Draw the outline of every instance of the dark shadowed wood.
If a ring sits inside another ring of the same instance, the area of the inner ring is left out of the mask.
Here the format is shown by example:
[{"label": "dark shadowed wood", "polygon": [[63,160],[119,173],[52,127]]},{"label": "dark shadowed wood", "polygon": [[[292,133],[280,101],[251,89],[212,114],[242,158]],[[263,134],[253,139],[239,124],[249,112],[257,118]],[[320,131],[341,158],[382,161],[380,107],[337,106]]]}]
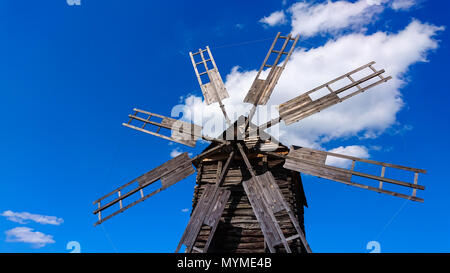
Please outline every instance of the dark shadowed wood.
[{"label": "dark shadowed wood", "polygon": [[224,178],[228,171],[231,161],[235,155],[233,150],[229,155],[227,160],[222,170],[222,162],[218,160],[216,172],[216,183],[213,185],[208,185],[199,202],[199,204],[195,209],[186,228],[175,252],[178,252],[183,244],[186,246],[186,252],[191,252],[194,247],[194,242],[197,237],[202,225],[208,225],[211,229],[208,240],[201,251],[198,247],[194,248],[197,252],[207,252],[208,249],[218,224],[220,218],[230,195],[230,191],[220,188],[220,186]]},{"label": "dark shadowed wood", "polygon": [[[248,180],[251,176],[242,158],[238,152],[227,173],[221,186],[230,190],[231,194],[210,244],[208,252],[262,253],[266,251],[263,232],[243,187],[243,181]],[[245,153],[256,174],[267,171],[272,173],[283,197],[303,231],[303,206],[307,204],[301,185],[301,179],[298,173],[283,168],[284,159],[267,155],[267,162],[264,162],[264,155],[250,150]],[[205,157],[197,167],[199,172],[194,193],[193,208],[197,207],[206,187],[216,182],[218,160],[224,160],[224,157]],[[283,210],[275,214],[283,234],[288,238],[298,234],[293,224],[287,211]],[[194,245],[200,249],[204,248],[211,230],[204,225],[201,229]],[[298,237],[287,242],[292,252],[302,252],[306,250]],[[287,153],[288,149],[281,145],[276,151],[282,153]],[[283,247],[275,247],[275,251],[286,251]]]}]

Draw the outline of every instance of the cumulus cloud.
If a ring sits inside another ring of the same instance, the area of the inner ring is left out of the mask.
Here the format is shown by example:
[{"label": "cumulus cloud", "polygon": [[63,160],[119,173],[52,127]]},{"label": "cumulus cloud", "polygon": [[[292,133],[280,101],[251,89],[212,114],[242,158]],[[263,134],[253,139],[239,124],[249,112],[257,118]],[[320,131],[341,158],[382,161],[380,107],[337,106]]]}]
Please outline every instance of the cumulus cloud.
[{"label": "cumulus cloud", "polygon": [[361,0],[354,2],[342,1],[330,2],[332,1],[316,4],[314,3],[300,2],[294,4],[288,9],[291,16],[292,33],[301,35],[304,37],[310,37],[315,35],[318,33],[334,33],[345,28],[357,29],[369,24],[375,20],[377,15],[384,10],[383,1],[367,0]]},{"label": "cumulus cloud", "polygon": [[286,17],[284,11],[280,10],[282,11],[277,11],[272,13],[268,16],[262,18],[259,22],[260,22],[266,25],[273,26],[280,25],[286,23]]},{"label": "cumulus cloud", "polygon": [[414,0],[395,0],[391,2],[390,5],[394,10],[408,10],[412,7],[416,5],[416,1]]},{"label": "cumulus cloud", "polygon": [[184,213],[185,213],[189,211],[189,209],[187,208],[185,208],[180,211]]},{"label": "cumulus cloud", "polygon": [[[324,45],[309,49],[301,48],[301,40],[299,43],[300,47],[295,50],[268,103],[267,108],[261,107],[259,120],[253,120],[257,125],[277,116],[277,111],[270,111],[274,106],[293,98],[319,85],[371,61],[376,61],[375,68],[386,70],[385,76],[390,75],[393,79],[370,90],[289,126],[275,126],[274,130],[279,130],[281,142],[286,145],[294,144],[322,150],[324,144],[334,139],[345,138],[356,136],[360,138],[374,138],[389,128],[397,124],[396,115],[405,104],[402,98],[401,90],[407,83],[404,76],[410,66],[418,62],[426,62],[428,53],[438,47],[438,42],[434,37],[444,28],[413,20],[403,29],[395,33],[379,31],[369,35],[362,33],[351,33],[329,41]],[[256,70],[246,71],[236,65],[225,78],[225,84],[230,97],[223,102],[228,113],[233,119],[248,112],[252,105],[241,103],[256,76]],[[223,116],[217,104],[206,105],[201,97],[191,95],[184,99],[183,111],[185,118],[208,128],[211,123],[218,125],[223,124]],[[222,131],[217,130],[213,132],[204,132],[211,136],[215,136]],[[192,118],[191,113],[201,113],[202,116],[196,115]]]},{"label": "cumulus cloud", "polygon": [[[183,151],[178,147],[177,147],[171,151],[170,155],[172,158],[177,156],[185,152]],[[188,156],[192,156],[192,153],[188,153]]]},{"label": "cumulus cloud", "polygon": [[171,157],[175,157],[183,153],[178,147],[174,149],[173,149],[170,154]]},{"label": "cumulus cloud", "polygon": [[[299,34],[303,37],[311,37],[317,34],[336,34],[349,29],[353,30],[364,31],[366,26],[377,20],[377,16],[387,8],[391,8],[397,11],[403,11],[408,10],[417,4],[417,0],[360,0],[352,2],[343,0],[337,1],[324,1],[320,3],[314,2],[299,1],[286,9],[287,15],[283,10],[274,12],[268,16],[261,19],[260,22],[267,26],[274,26],[286,23],[290,20],[293,34]],[[286,18],[288,14],[290,18]]]},{"label": "cumulus cloud", "polygon": [[10,221],[16,222],[21,224],[25,224],[31,221],[41,224],[59,225],[63,223],[65,221],[61,218],[60,218],[53,216],[49,216],[37,214],[33,214],[28,212],[14,212],[10,210],[6,210],[8,211],[5,211],[1,214],[0,215],[5,217]]},{"label": "cumulus cloud", "polygon": [[29,243],[34,247],[39,248],[43,247],[47,244],[55,243],[53,236],[45,234],[41,232],[35,231],[31,228],[25,227],[17,227],[10,230],[5,231],[6,237],[6,242],[18,242]]},{"label": "cumulus cloud", "polygon": [[[363,146],[353,145],[351,146],[345,146],[347,147],[342,146],[332,149],[328,152],[346,155],[361,158],[367,158],[369,157],[369,153],[367,148]],[[327,165],[344,168],[347,168],[351,166],[352,161],[348,159],[345,159],[332,156],[327,156],[326,162],[325,162]]]}]

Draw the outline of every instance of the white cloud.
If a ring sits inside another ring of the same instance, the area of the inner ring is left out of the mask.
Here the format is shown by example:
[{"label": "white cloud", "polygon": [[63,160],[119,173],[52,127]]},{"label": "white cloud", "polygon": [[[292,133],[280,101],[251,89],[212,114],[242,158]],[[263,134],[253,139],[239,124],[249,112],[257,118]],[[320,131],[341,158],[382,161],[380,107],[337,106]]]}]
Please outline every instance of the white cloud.
[{"label": "white cloud", "polygon": [[[334,139],[356,136],[363,138],[374,138],[389,128],[400,123],[396,119],[396,115],[405,104],[400,91],[407,83],[404,79],[404,75],[412,64],[427,61],[427,54],[438,47],[438,41],[433,38],[443,28],[413,20],[407,27],[396,33],[378,32],[368,35],[361,33],[348,34],[327,42],[325,45],[310,49],[299,48],[295,50],[268,103],[269,108],[295,97],[319,85],[371,61],[376,61],[375,68],[386,70],[385,76],[390,75],[393,79],[350,99],[287,127],[282,124],[279,128],[281,135],[280,139],[285,146],[293,144],[313,148],[322,148],[322,145]],[[225,84],[230,97],[223,102],[229,115],[234,118],[247,112],[252,105],[241,103],[256,76],[256,70],[246,71],[235,66],[225,78]],[[208,128],[208,124],[223,124],[222,114],[217,104],[206,105],[201,97],[191,95],[184,100],[184,113],[190,113],[200,113],[204,116],[196,115],[192,120],[197,124],[202,124],[202,120],[206,120],[203,125]],[[222,131],[211,132],[203,132],[214,137]],[[277,112],[273,111],[271,118],[276,117]],[[253,121],[258,124],[267,120]],[[183,116],[189,118],[189,114]]]},{"label": "white cloud", "polygon": [[260,22],[267,25],[272,26],[284,24],[286,21],[286,17],[284,11],[280,10],[282,11],[277,11],[272,13],[268,16],[262,18],[259,22]]},{"label": "white cloud", "polygon": [[10,210],[6,210],[8,211],[5,211],[1,214],[0,215],[6,217],[8,220],[22,224],[25,224],[29,222],[29,221],[33,221],[37,223],[42,224],[59,225],[63,223],[65,221],[61,218],[60,218],[53,216],[49,216],[37,214],[33,214],[26,212],[14,212]]},{"label": "white cloud", "polygon": [[310,37],[315,35],[318,33],[335,33],[345,28],[360,29],[361,27],[371,23],[376,19],[376,15],[380,13],[384,10],[384,6],[381,4],[386,0],[381,0],[377,1],[373,0],[360,0],[353,3],[347,1],[325,2],[317,4],[304,2],[299,2],[292,5],[289,9],[292,17],[291,22],[292,30],[293,34],[299,34],[304,37]]},{"label": "white cloud", "polygon": [[170,154],[170,155],[172,158],[177,156],[183,153],[178,147],[174,149],[173,149]]},{"label": "white cloud", "polygon": [[[363,146],[353,145],[351,146],[347,146],[345,147],[341,146],[330,150],[329,152],[334,153],[346,155],[361,158],[368,158],[369,154],[367,148]],[[332,156],[327,156],[326,163],[328,165],[338,167],[347,168],[351,166],[352,161],[348,159],[345,159]]]},{"label": "white cloud", "polygon": [[189,209],[187,208],[185,208],[180,211],[184,213],[185,213],[189,211]]},{"label": "white cloud", "polygon": [[393,0],[390,4],[391,8],[395,10],[408,10],[415,5],[416,5],[416,1],[414,0]]},{"label": "white cloud", "polygon": [[18,242],[29,243],[34,247],[39,248],[43,247],[47,244],[55,243],[53,236],[45,234],[41,232],[35,231],[31,228],[25,227],[17,227],[10,230],[5,231],[6,237],[6,242]]}]

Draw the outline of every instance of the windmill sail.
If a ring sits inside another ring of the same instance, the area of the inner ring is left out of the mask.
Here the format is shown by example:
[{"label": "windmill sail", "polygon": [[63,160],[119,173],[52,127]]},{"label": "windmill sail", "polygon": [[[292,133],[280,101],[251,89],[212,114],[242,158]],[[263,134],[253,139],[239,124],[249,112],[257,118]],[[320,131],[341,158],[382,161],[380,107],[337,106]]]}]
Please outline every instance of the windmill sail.
[{"label": "windmill sail", "polygon": [[[255,105],[265,105],[269,99],[288,61],[299,38],[298,34],[295,38],[291,38],[291,34],[287,36],[280,36],[280,33],[278,33],[273,42],[261,66],[251,87],[249,91],[244,99],[244,102],[251,103]],[[274,48],[278,40],[278,39],[285,40],[280,50],[275,50]],[[270,70],[266,78],[267,79],[260,79],[262,73],[265,68],[270,68]],[[275,59],[273,63],[269,65],[267,63],[272,54],[275,54]],[[280,66],[279,62],[284,54],[286,57]],[[287,50],[290,41],[294,41],[291,45],[289,50]]]},{"label": "windmill sail", "polygon": [[[217,188],[213,185],[208,185],[198,203],[192,215],[185,231],[176,250],[177,253],[184,244],[186,247],[186,252],[190,253],[193,249],[196,252],[203,253],[207,252],[215,231],[231,193],[230,191],[222,188]],[[195,248],[194,244],[203,225],[208,225],[211,229],[209,237],[203,249]]]},{"label": "windmill sail", "polygon": [[[255,176],[248,180],[243,182],[243,186],[264,235],[265,241],[271,253],[275,252],[275,246],[282,244],[285,248],[287,253],[291,252],[288,242],[300,238],[307,252],[312,252],[301,229],[296,218],[286,202],[271,172],[267,171],[263,175]],[[279,211],[286,211],[297,232],[296,235],[286,238],[275,216]]]},{"label": "windmill sail", "polygon": [[[93,213],[98,215],[98,221],[94,224],[97,225],[105,221],[131,207],[143,201],[189,176],[195,172],[195,170],[191,164],[192,160],[188,155],[187,152],[185,152],[154,169],[144,174],[124,185],[104,196],[94,202],[99,207]],[[144,195],[143,189],[152,184],[160,179],[162,185],[159,189],[155,190],[148,194]],[[119,209],[103,218],[102,216],[102,211],[112,206],[119,203]],[[124,207],[123,203],[125,199],[137,194],[139,191],[140,198]],[[118,196],[104,205],[100,203],[107,198],[115,194]],[[130,187],[135,186],[124,194],[122,193],[130,188]]]},{"label": "windmill sail", "polygon": [[[288,242],[295,239],[300,238],[307,252],[312,252],[301,229],[297,220],[284,199],[278,186],[273,176],[270,172],[265,172],[264,174],[257,176],[247,157],[241,144],[237,142],[237,146],[242,157],[252,177],[248,180],[243,182],[243,186],[259,224],[270,252],[275,252],[275,246],[276,246],[282,243],[287,253],[291,252]],[[285,237],[274,214],[283,210],[287,212],[297,234],[288,238]]]},{"label": "windmill sail", "polygon": [[[323,110],[331,106],[341,102],[363,92],[383,82],[385,82],[391,79],[391,77],[383,77],[384,70],[376,71],[372,65],[376,62],[371,62],[328,82],[309,91],[280,105],[279,106],[279,113],[280,117],[285,123],[287,125],[291,124]],[[355,79],[351,76],[369,67],[372,70],[370,74],[364,77],[357,79]],[[331,85],[343,81],[347,81],[344,86],[336,90],[332,89]],[[373,83],[363,86],[362,84],[376,77],[381,79]],[[325,90],[328,94],[319,98],[313,99],[316,96]],[[350,93],[346,92],[344,97],[339,95],[348,90],[352,91]],[[356,90],[349,90],[353,88]]]},{"label": "windmill sail", "polygon": [[[229,96],[219,72],[210,50],[207,45],[206,49],[199,49],[199,51],[194,53],[190,52],[190,57],[200,86],[204,97],[205,101],[208,105],[222,100],[229,97]],[[200,61],[196,62],[194,58],[197,54],[201,57]],[[203,72],[199,72],[199,65],[204,67]],[[201,79],[204,74],[205,76],[206,82]],[[205,58],[204,53],[205,51],[208,55],[208,58]]]},{"label": "windmill sail", "polygon": [[[231,122],[225,110],[222,100],[229,97],[229,96],[219,72],[211,52],[208,46],[206,46],[206,49],[199,49],[199,51],[195,53],[189,52],[196,76],[200,86],[207,105],[218,102],[222,112],[229,126]],[[196,63],[194,56],[200,55],[200,61]],[[198,66],[202,67],[203,64],[203,72],[199,72]],[[205,82],[201,79],[204,74],[207,82]],[[208,55],[208,58],[205,58],[204,53],[205,51]]]},{"label": "windmill sail", "polygon": [[[134,114],[127,116],[131,119],[126,123],[122,123],[124,126],[143,132],[166,139],[167,140],[172,141],[192,147],[195,147],[196,141],[202,137],[202,127],[197,125],[185,122],[146,111],[134,108]],[[160,132],[161,128],[169,129],[171,132],[170,136],[165,135]],[[156,131],[151,131],[145,127],[148,126],[152,126],[154,129],[156,126]],[[154,117],[162,120],[159,122],[155,122],[150,119]],[[138,123],[139,126],[133,125],[132,122]]]},{"label": "windmill sail", "polygon": [[[218,162],[218,169],[220,172],[217,176],[215,185],[207,185],[207,186],[192,214],[187,226],[175,252],[179,251],[182,245],[186,245],[186,252],[189,253],[193,250],[199,253],[203,253],[207,252],[218,224],[231,193],[230,191],[220,187],[230,166],[230,165],[235,153],[233,150],[229,155],[225,164],[222,169],[221,161]],[[193,246],[195,241],[203,225],[207,225],[212,229],[202,250]]]},{"label": "windmill sail", "polygon": [[[302,147],[291,147],[283,167],[288,169],[315,176],[366,189],[419,202],[423,202],[423,199],[416,197],[416,190],[425,190],[425,187],[418,184],[418,174],[427,172],[424,170],[386,163],[365,159],[339,154],[311,149]],[[387,168],[390,168],[404,171],[410,174],[414,173],[413,181],[407,182],[389,178],[385,176]],[[380,175],[369,174],[362,171],[355,171],[356,163],[365,163],[369,165],[381,167]],[[412,189],[412,194],[409,195],[390,190],[384,189],[385,183],[400,186]],[[347,160],[351,162],[351,169],[331,165],[328,160],[331,156],[332,159]],[[372,180],[378,183],[378,187],[351,181],[354,176]],[[276,154],[268,152],[271,154]]]},{"label": "windmill sail", "polygon": [[[371,62],[345,74],[317,87],[309,91],[278,106],[279,110],[279,117],[271,120],[261,125],[257,129],[260,131],[264,130],[279,123],[282,119],[287,126],[298,121],[352,97],[391,79],[391,76],[385,77],[382,74],[386,71],[382,70],[377,71],[373,66],[376,62]],[[363,77],[356,78],[355,75],[359,72],[368,72],[369,69],[369,74]],[[341,85],[341,87],[336,90],[332,90],[332,84]],[[379,80],[368,82],[378,76]]]}]

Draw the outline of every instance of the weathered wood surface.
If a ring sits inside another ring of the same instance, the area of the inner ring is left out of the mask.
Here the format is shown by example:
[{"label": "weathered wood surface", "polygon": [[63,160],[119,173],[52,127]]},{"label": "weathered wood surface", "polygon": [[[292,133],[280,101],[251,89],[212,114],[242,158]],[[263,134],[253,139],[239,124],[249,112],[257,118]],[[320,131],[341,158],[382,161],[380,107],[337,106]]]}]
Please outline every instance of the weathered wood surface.
[{"label": "weathered wood surface", "polygon": [[[189,52],[190,56],[194,69],[195,73],[203,94],[205,101],[208,105],[216,102],[220,102],[224,99],[230,97],[226,89],[217,67],[210,50],[207,45],[206,50],[202,49],[195,53]],[[203,82],[201,76],[202,74],[207,75],[209,82]],[[200,73],[197,67],[199,65],[204,65],[204,72]],[[194,58],[195,55],[200,55],[201,59],[201,62],[196,62]],[[208,52],[209,58],[205,59],[204,52]],[[209,61],[212,65],[211,69],[208,65]]]},{"label": "weathered wood surface", "polygon": [[[278,186],[273,176],[269,170],[267,172],[243,182],[243,185],[257,218],[260,223],[263,234],[267,244],[271,252],[275,252],[275,247],[280,244],[282,244],[287,252],[292,252],[287,241],[288,241],[298,238],[300,239],[307,252],[311,252],[310,248],[295,216],[292,212],[288,204],[284,199]],[[295,234],[286,238],[278,223],[280,216],[276,217],[274,215],[282,211],[286,212],[295,229],[297,234]],[[277,236],[273,235],[277,232]]]},{"label": "weathered wood surface", "polygon": [[175,157],[156,168],[139,177],[136,179],[141,187],[146,186],[155,181],[161,178],[162,185],[166,188],[194,173],[195,171],[191,163],[191,158],[189,158],[188,153],[186,152]]},{"label": "weathered wood surface", "polygon": [[[251,204],[262,231],[266,243],[270,251],[271,252],[275,252],[275,246],[283,243],[287,252],[291,252],[286,240],[277,221],[274,221],[275,216],[268,206],[274,206],[274,204],[280,205],[281,201],[277,204],[277,200],[272,200],[271,196],[268,197],[269,193],[263,190],[267,177],[267,176],[262,175],[260,176],[252,177],[251,179],[243,182],[243,186]],[[269,201],[264,199],[269,199]]]},{"label": "weathered wood surface", "polygon": [[176,250],[177,253],[183,243],[186,247],[186,252],[191,252],[198,235],[203,225],[208,225],[211,229],[206,244],[201,247],[195,246],[198,249],[202,249],[202,252],[207,252],[209,244],[213,237],[223,211],[230,195],[230,191],[222,188],[218,188],[214,185],[208,185],[206,188],[204,193],[200,199],[197,207],[195,208],[184,233]]},{"label": "weathered wood surface", "polygon": [[[424,191],[425,187],[417,183],[418,173],[425,173],[425,170],[370,160],[349,156],[301,147],[291,147],[289,154],[285,156],[286,160],[283,168],[285,168],[320,177],[350,185],[382,193],[415,201],[423,202],[424,200],[415,196],[417,189]],[[389,168],[387,167],[402,170],[409,173],[414,172],[414,179],[413,183],[392,179],[385,176],[385,168]],[[381,166],[381,176],[369,174],[364,172],[355,171],[355,162],[361,162]],[[345,159],[352,160],[352,165],[351,170],[326,164],[326,160],[328,156]],[[383,182],[399,186],[411,188],[413,189],[412,195],[409,195],[395,191],[383,189]],[[354,182],[352,180],[353,175],[366,178],[379,182],[379,186],[377,187]]]},{"label": "weathered wood surface", "polygon": [[[192,165],[192,159],[189,157],[187,151],[168,161],[156,168],[138,177],[95,201],[93,205],[98,204],[98,208],[93,213],[99,215],[99,220],[93,225],[98,225],[116,215],[156,194],[182,180],[194,173],[195,171]],[[143,189],[159,180],[161,180],[161,187],[144,196]],[[119,202],[119,209],[114,212],[102,217],[101,212]],[[123,207],[123,200],[139,193],[141,198]],[[117,192],[118,196],[104,205],[101,205],[101,201],[111,196]],[[138,184],[133,189],[129,190],[124,194],[121,194],[121,191],[134,184]]]},{"label": "weathered wood surface", "polygon": [[[262,233],[260,225],[254,213],[251,205],[242,186],[242,182],[249,179],[250,175],[241,158],[237,159],[239,155],[237,154],[228,171],[221,186],[231,191],[230,197],[225,207],[219,224],[212,240],[209,250],[211,252],[262,253],[266,251],[264,244],[264,236]],[[250,153],[248,155],[250,162],[258,174],[266,170],[271,171],[282,194],[303,230],[303,208],[306,204],[306,200],[302,189],[300,175],[296,172],[284,169],[282,166],[285,161],[275,157],[270,156],[265,163],[263,157],[256,154]],[[206,186],[214,184],[217,173],[218,160],[212,160],[208,157],[203,159],[196,168],[199,170],[197,177],[193,201],[193,208],[199,205],[199,200],[205,191]],[[296,230],[289,218],[288,213],[284,211],[276,214],[281,229],[286,238],[297,234]],[[206,242],[210,233],[210,228],[203,225],[195,242],[195,246],[202,249]],[[288,243],[293,252],[305,251],[299,239],[288,242]],[[287,153],[288,149],[281,145],[277,151]],[[225,163],[226,155],[220,159]],[[259,242],[259,245],[251,244]],[[285,251],[281,247],[280,251]]]},{"label": "weathered wood surface", "polygon": [[[229,155],[223,167],[222,161],[217,162],[216,176],[214,185],[207,185],[200,199],[199,204],[195,209],[192,215],[187,227],[184,232],[176,251],[177,253],[183,244],[186,245],[186,252],[191,252],[193,249],[197,252],[207,252],[224,209],[231,193],[230,191],[220,187],[228,171],[235,153],[233,150]],[[210,227],[209,237],[202,249],[199,248],[193,245],[194,241],[197,237],[201,228],[204,224]]]},{"label": "weathered wood surface", "polygon": [[[265,105],[269,99],[290,57],[298,41],[299,37],[297,34],[296,38],[292,38],[290,33],[287,37],[281,36],[279,32],[275,38],[263,62],[249,91],[244,99],[244,102],[251,103],[255,105]],[[273,50],[279,38],[284,40],[282,47],[278,50]],[[266,67],[270,68],[270,70],[266,78],[267,79],[260,79],[261,74]],[[271,64],[266,64],[271,54],[276,54],[275,61]],[[282,55],[286,55],[286,57],[281,65],[279,65],[280,60]],[[293,41],[288,51],[285,51],[288,46],[290,41]],[[250,120],[252,115],[250,115]]]}]

